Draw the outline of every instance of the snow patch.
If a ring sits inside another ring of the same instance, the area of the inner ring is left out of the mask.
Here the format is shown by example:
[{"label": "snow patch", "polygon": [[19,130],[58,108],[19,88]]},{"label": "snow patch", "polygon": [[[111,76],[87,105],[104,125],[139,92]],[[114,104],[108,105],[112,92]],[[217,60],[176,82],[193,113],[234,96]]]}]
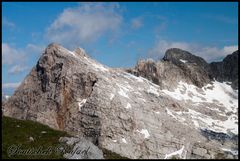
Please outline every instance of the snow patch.
[{"label": "snow patch", "polygon": [[125,138],[122,138],[122,142],[126,144],[127,144],[127,142]]},{"label": "snow patch", "polygon": [[158,89],[152,86],[149,87],[151,88],[147,90],[147,92],[153,94],[157,96],[159,96],[159,94]]},{"label": "snow patch", "polygon": [[129,84],[125,85],[118,83],[117,84],[118,87],[123,89],[124,91],[129,92],[130,90],[134,90],[133,89]]},{"label": "snow patch", "polygon": [[194,124],[195,127],[198,128],[199,128],[199,124],[197,120],[192,120]]},{"label": "snow patch", "polygon": [[70,51],[63,47],[61,47],[59,48],[60,52],[64,53],[68,53],[73,56],[79,59],[74,53],[75,52]]},{"label": "snow patch", "polygon": [[170,110],[167,108],[166,107],[167,114],[171,116],[175,119],[184,124],[187,125],[185,122],[187,120],[185,118],[181,116],[180,117],[177,115],[182,115],[182,112],[181,111],[177,112],[174,111],[174,113]]},{"label": "snow patch", "polygon": [[238,150],[234,150],[223,148],[221,149],[224,151],[226,151],[232,153],[234,155],[238,155]]},{"label": "snow patch", "polygon": [[171,116],[176,119],[178,118],[167,108],[166,107],[167,113],[167,114]]},{"label": "snow patch", "polygon": [[125,87],[119,84],[117,84],[120,89],[118,92],[121,96],[128,98],[129,98],[127,94],[127,93],[129,90]]},{"label": "snow patch", "polygon": [[179,150],[169,154],[166,154],[164,159],[167,159],[173,156],[177,155],[181,156],[179,157],[182,158],[182,154],[184,149],[184,146]]},{"label": "snow patch", "polygon": [[107,72],[110,70],[108,69],[101,64],[97,62],[94,60],[88,58],[84,56],[84,58],[86,61],[86,63],[87,61],[89,65],[93,66],[94,69],[98,71]]},{"label": "snow patch", "polygon": [[126,104],[128,105],[124,108],[128,109],[131,108],[131,104],[129,103]]},{"label": "snow patch", "polygon": [[[238,92],[237,90],[233,90],[231,86],[224,82],[222,83],[215,81],[213,83],[213,89],[211,89],[207,88],[212,86],[209,84],[199,89],[196,86],[187,84],[187,83],[180,81],[176,90],[174,91],[162,90],[164,93],[178,100],[182,100],[186,101],[189,100],[196,103],[203,102],[214,103],[216,104],[225,106],[227,111],[232,112],[237,112],[238,102]],[[202,90],[202,92],[201,93],[197,90]],[[185,91],[183,95],[181,91]],[[190,93],[193,96],[189,96]],[[234,109],[231,108],[233,107]]]},{"label": "snow patch", "polygon": [[[101,71],[106,72],[110,70],[108,69],[101,64],[97,62],[94,60],[90,59],[85,56],[83,57],[89,65],[93,66],[93,70],[94,69],[98,71]],[[77,59],[81,61],[84,61],[80,59],[75,53],[75,52],[70,51],[64,48],[60,48],[60,51],[68,53]],[[85,52],[83,53],[86,54],[84,49],[80,48],[81,52]]]},{"label": "snow patch", "polygon": [[200,128],[206,128],[216,132],[219,132],[228,133],[228,131],[229,131],[235,134],[238,134],[238,123],[234,123],[237,122],[238,122],[237,116],[236,115],[232,115],[228,117],[228,119],[224,121],[212,119],[212,118],[208,116],[195,111],[188,108],[189,112],[186,112],[193,118],[192,122],[193,121],[196,128],[202,127]]},{"label": "snow patch", "polygon": [[189,62],[187,60],[181,59],[179,60],[184,63]]},{"label": "snow patch", "polygon": [[86,103],[87,99],[84,99],[80,102],[78,102],[79,110],[80,111],[81,111],[81,107]]},{"label": "snow patch", "polygon": [[105,72],[110,71],[102,65],[94,62],[92,65],[96,68],[100,70],[101,71]]},{"label": "snow patch", "polygon": [[125,71],[123,76],[128,79],[131,79],[132,78],[138,81],[139,82],[144,82],[142,78],[143,77],[138,77],[132,74],[126,72]]},{"label": "snow patch", "polygon": [[140,131],[138,130],[136,131],[144,135],[144,138],[148,138],[150,135],[147,129],[143,129]]},{"label": "snow patch", "polygon": [[146,102],[146,100],[142,98],[138,98],[140,99],[144,102]]},{"label": "snow patch", "polygon": [[110,95],[110,100],[112,100],[113,99],[115,95],[112,93]]},{"label": "snow patch", "polygon": [[124,97],[129,98],[127,94],[120,88],[120,91],[118,91],[119,94]]}]

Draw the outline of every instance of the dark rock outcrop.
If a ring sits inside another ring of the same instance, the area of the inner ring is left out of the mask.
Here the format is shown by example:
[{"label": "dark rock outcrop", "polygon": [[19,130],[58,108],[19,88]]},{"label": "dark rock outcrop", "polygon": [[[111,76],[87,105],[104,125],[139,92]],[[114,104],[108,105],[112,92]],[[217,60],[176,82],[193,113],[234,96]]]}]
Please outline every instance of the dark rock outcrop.
[{"label": "dark rock outcrop", "polygon": [[212,77],[214,77],[217,81],[224,82],[231,82],[234,89],[238,89],[238,51],[236,51],[231,54],[226,56],[223,60],[222,62],[214,62],[210,63],[211,73]]},{"label": "dark rock outcrop", "polygon": [[202,87],[207,84],[210,83],[211,78],[209,74],[209,66],[205,60],[203,58],[193,55],[190,53],[186,51],[180,49],[174,48],[167,50],[164,57],[163,58],[164,61],[169,61],[178,66],[184,72],[185,76],[190,78],[191,82],[195,85],[199,87]]}]

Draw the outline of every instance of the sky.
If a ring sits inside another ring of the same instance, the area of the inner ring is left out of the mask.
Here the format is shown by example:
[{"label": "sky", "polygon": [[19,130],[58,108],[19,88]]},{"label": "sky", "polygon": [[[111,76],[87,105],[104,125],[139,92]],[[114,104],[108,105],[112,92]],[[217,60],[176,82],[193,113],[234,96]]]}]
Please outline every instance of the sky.
[{"label": "sky", "polygon": [[24,79],[34,66],[48,44],[54,42],[60,44],[69,50],[73,50],[78,47],[82,47],[93,58],[99,62],[110,67],[134,67],[138,60],[150,58],[157,60],[162,58],[166,50],[174,47],[189,51],[193,54],[203,57],[207,62],[220,61],[227,55],[238,49],[238,2],[117,2],[96,3],[72,2],[2,2],[2,93],[10,95]]}]

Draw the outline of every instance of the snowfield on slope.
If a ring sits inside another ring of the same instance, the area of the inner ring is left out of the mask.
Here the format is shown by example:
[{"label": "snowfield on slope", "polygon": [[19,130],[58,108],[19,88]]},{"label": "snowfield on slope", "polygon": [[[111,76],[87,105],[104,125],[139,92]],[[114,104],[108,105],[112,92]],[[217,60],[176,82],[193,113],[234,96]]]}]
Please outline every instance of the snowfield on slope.
[{"label": "snowfield on slope", "polygon": [[197,102],[197,103],[201,102],[216,103],[220,105],[222,104],[226,108],[226,112],[237,112],[238,102],[238,90],[233,90],[230,85],[229,85],[225,82],[221,83],[216,81],[214,81],[212,85],[210,84],[207,85],[201,88],[200,89],[193,85],[190,85],[184,82],[180,81],[178,86],[175,90],[175,91],[162,90],[164,93],[178,100],[182,100],[187,101],[185,100],[190,100],[193,102]]},{"label": "snowfield on slope", "polygon": [[[216,132],[230,133],[238,134],[238,118],[237,114],[238,106],[238,90],[233,90],[230,85],[225,82],[222,83],[215,81],[211,83],[213,84],[209,84],[201,88],[199,88],[193,85],[190,85],[184,82],[179,82],[178,86],[174,91],[162,90],[165,94],[181,102],[182,101],[191,104],[191,108],[188,108],[188,112],[182,111],[184,112],[177,112],[167,109],[167,113],[174,118],[182,122],[187,122],[181,118],[188,118],[192,121],[195,128],[206,128]],[[215,119],[208,115],[198,112],[197,109],[201,103],[206,111],[217,111],[217,115],[225,116],[226,119],[224,120]],[[219,106],[224,106],[224,113],[217,108],[215,106],[211,106],[213,103]],[[207,103],[209,105],[204,104],[203,103]]]}]

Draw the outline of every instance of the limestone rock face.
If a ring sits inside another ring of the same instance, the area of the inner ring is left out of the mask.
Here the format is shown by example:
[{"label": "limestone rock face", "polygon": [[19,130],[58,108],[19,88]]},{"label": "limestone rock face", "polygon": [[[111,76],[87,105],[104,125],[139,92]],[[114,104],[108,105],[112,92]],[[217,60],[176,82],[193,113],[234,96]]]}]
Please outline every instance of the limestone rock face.
[{"label": "limestone rock face", "polygon": [[191,82],[190,78],[185,76],[185,72],[179,68],[179,67],[172,63],[167,61],[158,62],[154,62],[154,61],[150,59],[148,60],[141,60],[139,61],[134,69],[127,69],[126,71],[137,76],[140,76],[149,80],[155,84],[159,85],[162,89],[164,88],[171,89],[175,87],[179,81],[183,80],[190,83]]},{"label": "limestone rock face", "polygon": [[[4,106],[4,115],[22,119],[34,120],[47,125],[53,128],[66,131],[75,136],[87,138],[100,148],[104,148],[129,158],[170,158],[176,155],[181,158],[215,158],[220,153],[225,153],[231,151],[237,147],[237,143],[234,139],[238,134],[238,118],[237,113],[238,103],[238,91],[232,89],[228,84],[212,81],[208,84],[201,87],[196,86],[198,81],[203,77],[208,81],[207,75],[200,77],[201,70],[189,69],[196,63],[196,66],[205,66],[191,61],[187,58],[182,58],[194,64],[188,66],[180,68],[181,64],[175,63],[173,59],[167,56],[165,61],[154,64],[150,59],[147,63],[139,62],[138,69],[131,71],[136,74],[130,74],[124,69],[116,69],[110,68],[101,64],[89,57],[83,49],[79,48],[72,52],[57,44],[50,44],[40,58],[36,65],[27,76],[15,92],[9,99]],[[214,138],[215,134],[224,133],[225,140],[222,142]],[[185,68],[193,73],[186,77]],[[149,73],[144,75],[141,71],[149,70]],[[201,133],[206,129],[213,133]],[[234,158],[239,155],[231,154],[227,155]],[[194,71],[197,71],[198,75],[194,75]],[[207,137],[205,136],[213,135],[213,137]],[[206,64],[200,60],[200,63]]]}]

